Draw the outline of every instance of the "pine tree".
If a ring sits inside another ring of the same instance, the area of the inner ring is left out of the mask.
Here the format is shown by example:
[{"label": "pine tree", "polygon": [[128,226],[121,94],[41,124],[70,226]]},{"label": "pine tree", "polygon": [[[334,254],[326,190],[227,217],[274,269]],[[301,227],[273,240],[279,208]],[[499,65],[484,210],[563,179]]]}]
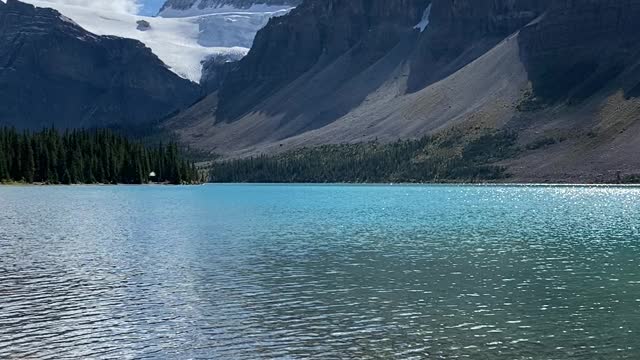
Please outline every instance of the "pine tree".
[{"label": "pine tree", "polygon": [[24,134],[22,142],[22,159],[23,163],[22,166],[22,173],[24,181],[31,184],[34,180],[35,172],[35,166],[34,153],[32,145],[30,138],[27,134]]},{"label": "pine tree", "polygon": [[7,164],[6,153],[4,153],[0,152],[0,182],[2,181],[6,181],[10,180],[9,172],[8,171]]},{"label": "pine tree", "polygon": [[69,169],[66,169],[62,178],[62,184],[66,185],[70,185],[74,183],[69,172]]}]

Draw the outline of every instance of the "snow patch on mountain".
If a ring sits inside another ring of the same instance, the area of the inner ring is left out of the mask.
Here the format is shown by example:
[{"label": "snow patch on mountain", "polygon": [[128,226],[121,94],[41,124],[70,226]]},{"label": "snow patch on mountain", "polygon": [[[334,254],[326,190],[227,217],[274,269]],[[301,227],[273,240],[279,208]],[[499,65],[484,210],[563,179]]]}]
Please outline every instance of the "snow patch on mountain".
[{"label": "snow patch on mountain", "polygon": [[426,9],[421,20],[421,21],[413,28],[418,29],[423,33],[428,26],[430,21],[431,9],[432,5],[430,3],[429,5]]},{"label": "snow patch on mountain", "polygon": [[[209,12],[193,16],[165,17],[148,17],[102,8],[95,8],[48,0],[26,0],[24,1],[40,7],[51,7],[87,30],[98,35],[109,35],[139,40],[152,50],[169,68],[181,77],[197,82],[201,79],[203,60],[213,56],[220,56],[236,59],[242,58],[247,54],[257,32],[266,25],[271,17],[284,15],[290,10],[279,7],[259,6],[244,10],[225,7],[223,12],[221,8],[207,9]],[[145,31],[138,29],[140,20],[149,24]]]}]

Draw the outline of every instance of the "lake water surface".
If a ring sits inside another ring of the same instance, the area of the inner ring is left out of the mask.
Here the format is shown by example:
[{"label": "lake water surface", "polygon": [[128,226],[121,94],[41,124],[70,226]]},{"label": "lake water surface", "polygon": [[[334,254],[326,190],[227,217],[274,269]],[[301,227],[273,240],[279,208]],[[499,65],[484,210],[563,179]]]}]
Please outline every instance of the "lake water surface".
[{"label": "lake water surface", "polygon": [[399,186],[279,186],[211,185],[198,187],[0,187],[0,359],[123,358],[184,359],[603,359],[640,359],[640,188],[602,187]]}]

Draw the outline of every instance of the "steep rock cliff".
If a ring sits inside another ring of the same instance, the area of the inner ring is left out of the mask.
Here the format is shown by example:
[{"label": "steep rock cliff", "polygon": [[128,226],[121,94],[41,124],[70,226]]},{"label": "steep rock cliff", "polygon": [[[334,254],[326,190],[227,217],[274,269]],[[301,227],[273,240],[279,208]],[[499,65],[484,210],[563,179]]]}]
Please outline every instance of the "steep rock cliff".
[{"label": "steep rock cliff", "polygon": [[627,72],[622,86],[627,96],[636,96],[640,94],[640,69],[630,69],[637,61],[640,50],[640,0],[566,0],[554,1],[548,12],[538,21],[524,28],[519,39],[523,59],[532,82],[534,94],[543,102],[555,102],[566,99],[573,104],[587,98],[608,85],[622,73]]},{"label": "steep rock cliff", "polygon": [[205,93],[208,94],[212,93],[220,89],[229,73],[237,66],[238,62],[243,56],[229,55],[221,54],[223,55],[213,55],[206,59],[202,63],[203,67],[202,72],[202,76],[200,80],[200,85]]},{"label": "steep rock cliff", "polygon": [[431,17],[428,30],[422,36],[416,51],[412,57],[412,70],[409,82],[409,91],[416,91],[455,72],[485,53],[509,36],[540,16],[553,1],[548,0],[434,0],[431,9]]},{"label": "steep rock cliff", "polygon": [[266,27],[258,33],[251,51],[228,76],[220,93],[220,105],[218,112],[220,119],[231,120],[240,116],[250,107],[258,103],[301,75],[328,67],[349,52],[351,56],[342,66],[348,66],[350,75],[355,75],[384,56],[403,39],[416,32],[415,25],[420,22],[430,0],[322,0],[305,2],[286,16],[272,19]]}]

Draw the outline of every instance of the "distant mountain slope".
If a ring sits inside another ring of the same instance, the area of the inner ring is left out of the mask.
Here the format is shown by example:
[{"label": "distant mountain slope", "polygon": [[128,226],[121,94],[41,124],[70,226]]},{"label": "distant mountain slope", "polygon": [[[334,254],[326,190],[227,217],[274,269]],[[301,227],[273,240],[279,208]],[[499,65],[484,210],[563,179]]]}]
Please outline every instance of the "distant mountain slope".
[{"label": "distant mountain slope", "polygon": [[[189,144],[231,157],[262,153],[273,153],[295,148],[320,144],[413,138],[456,126],[472,133],[479,128],[498,128],[516,132],[521,150],[517,157],[503,162],[516,179],[542,181],[549,180],[590,181],[615,178],[618,171],[628,174],[640,172],[640,104],[639,100],[640,0],[368,0],[319,0],[305,2],[288,15],[272,21],[258,34],[251,52],[231,70],[227,69],[219,91],[167,123]],[[427,22],[421,14],[429,14]]]},{"label": "distant mountain slope", "polygon": [[6,4],[0,1],[0,99],[0,126],[12,125],[21,128],[37,129],[52,126],[59,128],[93,127],[115,125],[135,125],[158,119],[190,105],[202,95],[196,84],[180,78],[169,70],[151,51],[138,41],[113,37],[99,36],[86,31],[71,20],[52,9],[40,8],[14,0],[8,0]]}]

